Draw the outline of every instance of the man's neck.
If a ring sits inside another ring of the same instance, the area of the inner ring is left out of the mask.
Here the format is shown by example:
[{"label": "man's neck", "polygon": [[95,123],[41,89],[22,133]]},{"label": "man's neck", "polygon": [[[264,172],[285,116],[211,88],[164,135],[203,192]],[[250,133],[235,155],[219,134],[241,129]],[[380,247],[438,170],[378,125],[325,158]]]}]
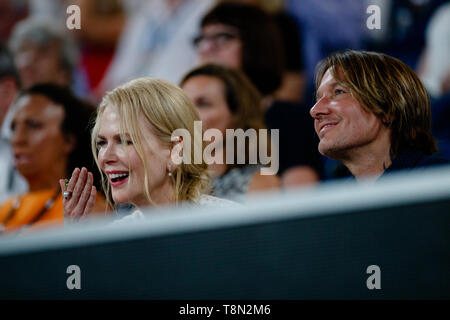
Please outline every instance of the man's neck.
[{"label": "man's neck", "polygon": [[382,138],[370,145],[359,148],[356,150],[352,150],[350,155],[345,160],[341,160],[343,164],[347,167],[356,179],[369,178],[377,178],[383,174],[384,172],[392,163],[390,148],[391,146],[389,137],[388,140]]}]

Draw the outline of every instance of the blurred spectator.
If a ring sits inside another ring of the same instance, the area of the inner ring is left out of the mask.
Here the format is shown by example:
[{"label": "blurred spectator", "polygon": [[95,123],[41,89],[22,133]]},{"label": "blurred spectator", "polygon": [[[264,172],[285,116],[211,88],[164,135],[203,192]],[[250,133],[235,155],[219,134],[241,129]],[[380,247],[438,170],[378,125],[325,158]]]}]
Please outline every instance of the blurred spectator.
[{"label": "blurred spectator", "polygon": [[0,126],[5,119],[10,106],[14,99],[16,94],[20,87],[20,80],[16,69],[14,64],[13,59],[8,50],[4,45],[0,43]]},{"label": "blurred spectator", "polygon": [[284,60],[285,64],[282,78],[282,82],[280,86],[274,94],[278,100],[294,102],[295,103],[306,103],[305,97],[307,88],[307,77],[304,66],[302,38],[299,25],[296,19],[286,11],[280,11],[274,13],[275,22],[279,29],[284,49]]},{"label": "blurred spectator", "polygon": [[76,31],[78,41],[80,45],[81,57],[80,65],[86,72],[90,91],[95,91],[102,80],[108,67],[113,58],[118,41],[125,25],[125,13],[122,7],[120,0],[78,0],[81,13],[81,29]]},{"label": "blurred spectator", "polygon": [[99,94],[103,95],[103,91],[110,90],[117,86],[137,77],[146,76],[160,78],[178,83],[184,73],[190,69],[195,63],[195,52],[192,47],[190,41],[196,32],[200,18],[213,4],[213,0],[154,0],[150,1],[142,0],[122,2],[127,15],[127,21],[119,42],[116,53],[101,85]]},{"label": "blurred spectator", "polygon": [[432,116],[432,131],[437,140],[439,149],[446,157],[450,159],[450,100],[450,93],[445,94],[447,95],[442,96],[438,99],[432,100],[431,106]]},{"label": "blurred spectator", "polygon": [[317,150],[317,139],[313,129],[313,122],[308,113],[309,108],[302,105],[276,100],[274,93],[280,86],[284,68],[283,51],[279,32],[270,16],[259,8],[252,5],[233,2],[225,2],[218,5],[204,16],[201,23],[201,33],[193,40],[201,63],[215,63],[242,70],[262,94],[264,99],[263,108],[264,108],[265,124],[268,129],[279,129],[280,138],[279,151],[280,168],[279,172],[283,186],[306,184],[312,183],[317,181],[321,172],[321,163],[320,156]]},{"label": "blurred spectator", "polygon": [[366,31],[366,11],[367,5],[365,1],[355,0],[323,0],[319,1],[313,0],[287,0],[286,5],[287,11],[292,14],[298,19],[301,28],[306,70],[311,84],[313,82],[315,66],[321,60],[333,52],[338,50],[349,49],[361,49]]},{"label": "blurred spectator", "polygon": [[[30,87],[20,93],[13,107],[13,119],[11,125],[12,134],[11,141],[15,166],[28,182],[29,192],[13,198],[9,200],[0,206],[0,222],[6,231],[17,231],[21,228],[45,222],[62,222],[63,216],[62,198],[60,192],[59,179],[66,177],[78,166],[83,166],[89,169],[93,169],[95,165],[91,150],[90,141],[89,120],[95,109],[79,100],[66,88],[52,84],[41,84]],[[105,214],[105,200],[99,192],[94,211]]]},{"label": "blurred spectator", "polygon": [[302,45],[302,38],[299,25],[295,17],[287,12],[284,8],[284,2],[280,0],[222,0],[222,2],[241,2],[257,6],[273,17],[274,22],[277,27],[280,34],[283,53],[284,68],[283,68],[281,84],[274,93],[277,100],[299,103],[304,102],[306,86],[306,75],[304,71]]},{"label": "blurred spectator", "polygon": [[[213,178],[213,195],[242,202],[246,194],[263,190],[278,188],[281,184],[276,175],[260,175],[261,164],[250,164],[250,152],[260,154],[260,134],[259,130],[264,128],[263,110],[261,106],[262,100],[258,91],[246,77],[237,70],[230,69],[216,65],[205,65],[190,71],[182,80],[181,87],[196,105],[205,130],[212,128],[218,129],[225,138],[227,129],[241,129],[245,132],[250,129],[254,129],[257,135],[255,140],[249,138],[245,140],[245,163],[239,164],[237,159],[243,155],[237,155],[238,150],[235,142],[234,155],[234,163],[226,163],[227,141],[213,141],[210,145],[214,143],[216,150],[223,152],[223,163],[213,163],[208,166]],[[272,152],[269,143],[267,150],[261,152],[272,157],[271,166],[275,166]]]},{"label": "blurred spectator", "polygon": [[0,0],[0,43],[7,43],[12,29],[17,22],[23,19],[27,16],[28,12],[28,0]]},{"label": "blurred spectator", "polygon": [[16,65],[19,71],[20,77],[22,84],[25,89],[40,83],[52,83],[65,86],[71,86],[73,82],[74,70],[78,62],[78,51],[76,45],[70,38],[66,36],[64,30],[55,21],[40,19],[27,19],[22,21],[16,25],[11,36],[9,44],[12,53],[13,53]]},{"label": "blurred spectator", "polygon": [[97,102],[98,98],[92,95],[101,81],[111,61],[114,54],[116,45],[123,29],[125,22],[125,15],[120,0],[30,0],[30,17],[45,20],[53,21],[61,30],[66,29],[66,20],[69,16],[66,11],[70,5],[78,5],[80,9],[80,29],[66,30],[66,36],[71,36],[76,43],[79,50],[79,61],[74,74],[75,85],[74,89],[77,94],[81,96],[88,96]]},{"label": "blurred spectator", "polygon": [[11,111],[10,107],[16,95],[20,88],[20,82],[18,73],[13,62],[13,59],[5,46],[0,43],[0,129],[1,127],[0,136],[0,203],[12,195],[26,191],[27,187],[26,183],[22,177],[17,172],[14,168],[11,153],[8,131],[10,125]]},{"label": "blurred spectator", "polygon": [[447,0],[369,0],[367,3],[380,5],[381,11],[381,30],[368,30],[367,34],[369,38],[365,48],[371,51],[382,52],[397,58],[409,65],[413,70],[417,70],[417,64],[421,53],[425,45],[425,29],[435,9]]},{"label": "blurred spectator", "polygon": [[446,3],[438,8],[431,18],[426,33],[426,45],[420,63],[418,72],[424,84],[431,96],[432,124],[432,132],[437,139],[440,151],[446,156],[450,158],[450,128],[449,124],[450,120],[450,4]]},{"label": "blurred spectator", "polygon": [[450,3],[447,3],[439,8],[432,17],[426,33],[426,45],[420,72],[421,79],[432,97],[437,98],[450,92]]},{"label": "blurred spectator", "polygon": [[201,33],[193,40],[201,63],[217,63],[243,70],[260,92],[266,97],[279,88],[284,67],[283,50],[279,31],[271,18],[262,10],[254,6],[236,2],[224,2],[219,4],[205,15],[201,22]]}]

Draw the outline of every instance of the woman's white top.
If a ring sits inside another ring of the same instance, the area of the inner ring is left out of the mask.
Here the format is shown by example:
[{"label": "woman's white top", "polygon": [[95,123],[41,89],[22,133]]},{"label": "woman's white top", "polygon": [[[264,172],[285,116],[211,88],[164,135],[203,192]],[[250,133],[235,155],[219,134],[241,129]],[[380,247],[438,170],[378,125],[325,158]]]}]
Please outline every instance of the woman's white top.
[{"label": "woman's white top", "polygon": [[[191,206],[195,206],[220,207],[229,207],[242,206],[238,203],[230,200],[218,198],[210,195],[201,195],[196,202],[187,202],[183,205]],[[137,208],[133,213],[117,220],[112,223],[117,223],[133,221],[145,219],[145,215]]]}]

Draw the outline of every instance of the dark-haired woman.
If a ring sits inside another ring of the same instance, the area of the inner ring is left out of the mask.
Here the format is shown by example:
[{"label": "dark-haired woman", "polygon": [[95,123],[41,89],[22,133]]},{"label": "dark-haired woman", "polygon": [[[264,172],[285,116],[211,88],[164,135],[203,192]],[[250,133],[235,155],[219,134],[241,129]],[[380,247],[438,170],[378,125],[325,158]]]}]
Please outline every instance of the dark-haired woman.
[{"label": "dark-haired woman", "polygon": [[232,2],[219,3],[202,18],[200,34],[193,40],[200,63],[212,63],[242,70],[263,96],[264,122],[268,129],[279,129],[280,137],[279,175],[284,187],[310,184],[318,181],[321,173],[321,157],[317,149],[318,139],[314,131],[313,122],[309,114],[309,106],[277,100],[275,93],[280,87],[284,68],[283,49],[280,32],[271,16],[258,7],[248,4]]},{"label": "dark-haired woman", "polygon": [[[264,132],[260,130],[265,128],[263,122],[262,100],[258,91],[244,74],[237,70],[211,64],[199,67],[190,71],[182,80],[181,86],[197,107],[204,129],[212,129],[219,130],[224,140],[212,142],[222,151],[224,160],[222,163],[212,162],[208,167],[213,178],[213,194],[218,197],[232,199],[243,203],[246,194],[259,191],[280,188],[280,181],[276,174],[278,169],[278,155],[275,161],[276,146],[268,144],[264,148],[260,141]],[[245,154],[237,154],[238,149],[230,150],[228,145],[229,141],[225,138],[227,129],[237,130],[242,129],[244,133],[254,129],[256,134],[256,139],[245,138]],[[262,166],[267,164],[260,161],[251,162],[251,152],[260,156],[261,154],[270,155],[270,168],[276,170],[269,174],[262,174]],[[233,150],[233,163],[227,163],[228,158],[226,154]],[[239,156],[245,160],[240,165],[237,160]]]},{"label": "dark-haired woman", "polygon": [[[88,127],[90,118],[94,109],[74,96],[69,89],[54,84],[40,84],[32,87],[20,93],[14,104],[14,113],[11,128],[11,143],[14,159],[14,165],[26,180],[29,186],[29,192],[10,199],[0,206],[0,225],[2,233],[17,232],[29,227],[53,223],[61,223],[63,219],[63,208],[59,182],[60,177],[67,177],[77,166],[87,168],[92,172],[95,164],[90,149],[90,132]],[[106,210],[104,197],[99,193],[97,197],[95,212],[105,214]]]}]

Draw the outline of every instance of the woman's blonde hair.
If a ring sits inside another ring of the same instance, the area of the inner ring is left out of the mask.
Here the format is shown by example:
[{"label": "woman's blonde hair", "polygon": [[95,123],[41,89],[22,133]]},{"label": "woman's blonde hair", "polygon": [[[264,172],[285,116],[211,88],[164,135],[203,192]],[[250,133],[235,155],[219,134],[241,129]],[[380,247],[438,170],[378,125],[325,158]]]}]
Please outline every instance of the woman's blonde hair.
[{"label": "woman's blonde hair", "polygon": [[[192,137],[204,134],[200,132],[194,132],[194,121],[200,121],[199,116],[195,107],[191,101],[179,87],[165,80],[148,78],[139,78],[122,85],[107,93],[98,107],[97,114],[91,137],[92,150],[99,170],[97,140],[100,128],[100,118],[107,107],[115,107],[120,118],[120,133],[122,141],[126,141],[125,132],[127,132],[143,164],[145,173],[144,182],[145,195],[150,204],[154,204],[151,198],[148,181],[147,157],[143,148],[145,138],[140,128],[139,119],[145,119],[151,126],[152,131],[162,144],[169,146],[173,143],[171,137],[174,131],[181,128],[186,129]],[[209,186],[209,180],[206,163],[202,160],[200,164],[196,163],[188,164],[183,162],[174,168],[171,177],[174,188],[174,195],[175,203],[187,200],[196,201],[199,197]],[[102,185],[107,196],[108,203],[112,205],[109,181],[102,171]],[[194,145],[198,139],[191,139],[191,148],[184,148],[183,153],[187,150],[195,150]],[[203,145],[199,147],[203,150]]]}]

